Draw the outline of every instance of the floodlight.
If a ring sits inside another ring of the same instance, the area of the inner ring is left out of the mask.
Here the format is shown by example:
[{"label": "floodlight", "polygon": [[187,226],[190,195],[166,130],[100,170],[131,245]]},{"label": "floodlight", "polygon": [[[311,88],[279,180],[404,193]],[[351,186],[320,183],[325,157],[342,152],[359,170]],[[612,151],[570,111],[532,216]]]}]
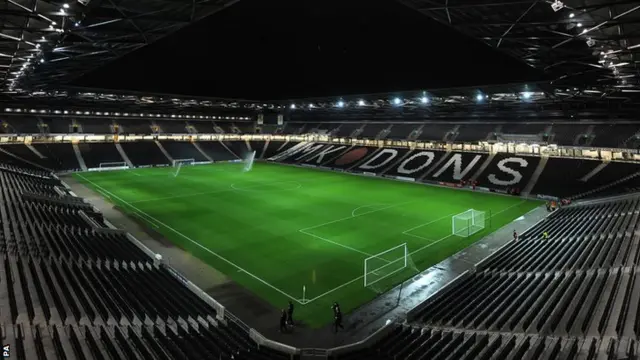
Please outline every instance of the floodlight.
[{"label": "floodlight", "polygon": [[295,104],[291,104],[290,107],[291,109],[295,109],[296,107],[296,105]]},{"label": "floodlight", "polygon": [[482,94],[478,94],[476,97],[477,101],[482,101],[484,97],[483,96]]},{"label": "floodlight", "polygon": [[339,101],[337,104],[338,107],[344,107],[344,103],[343,101]]},{"label": "floodlight", "polygon": [[40,59],[40,63],[44,63],[46,61],[44,59]]},{"label": "floodlight", "polygon": [[582,27],[583,26],[582,23],[577,23],[577,27]]},{"label": "floodlight", "polygon": [[428,98],[426,97],[422,97],[421,100],[422,103],[424,104],[428,103]]},{"label": "floodlight", "polygon": [[524,99],[529,99],[531,97],[531,93],[529,92],[523,92],[522,95]]},{"label": "floodlight", "polygon": [[398,98],[395,98],[393,101],[395,105],[399,105],[401,102],[402,101]]},{"label": "floodlight", "polygon": [[564,8],[564,4],[561,1],[557,0],[551,4],[551,6],[554,12],[556,12]]},{"label": "floodlight", "polygon": [[574,13],[570,13],[569,16],[569,18],[574,18],[575,14]]},{"label": "floodlight", "polygon": [[359,100],[358,103],[359,106],[364,106],[365,104],[366,103],[362,100]]},{"label": "floodlight", "polygon": [[313,104],[309,104],[309,108],[314,108],[314,105]]},{"label": "floodlight", "polygon": [[63,4],[63,8],[66,9],[70,8],[69,7],[69,4],[65,4],[67,3]]}]

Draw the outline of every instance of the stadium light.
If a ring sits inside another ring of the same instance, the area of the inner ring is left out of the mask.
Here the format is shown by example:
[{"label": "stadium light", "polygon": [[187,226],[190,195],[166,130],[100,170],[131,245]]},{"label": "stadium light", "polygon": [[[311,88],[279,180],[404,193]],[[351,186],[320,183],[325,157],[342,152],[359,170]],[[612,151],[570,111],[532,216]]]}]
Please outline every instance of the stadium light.
[{"label": "stadium light", "polygon": [[399,105],[401,102],[400,98],[395,98],[393,101],[393,102],[395,105]]},{"label": "stadium light", "polygon": [[65,3],[64,5],[63,3],[63,8],[66,9],[70,8],[69,7],[69,4]]},{"label": "stadium light", "polygon": [[344,103],[343,101],[339,101],[337,104],[338,107],[344,107]]},{"label": "stadium light", "polygon": [[577,27],[582,27],[583,26],[582,23],[577,23]]},{"label": "stadium light", "polygon": [[359,106],[364,106],[365,104],[364,100],[359,100],[358,103]]},{"label": "stadium light", "polygon": [[425,104],[429,102],[428,98],[426,97],[422,97],[421,100],[422,103]]},{"label": "stadium light", "polygon": [[295,104],[291,104],[290,107],[291,109],[295,109],[296,107],[296,105]]},{"label": "stadium light", "polygon": [[569,16],[569,18],[574,18],[575,16],[575,14],[574,13],[570,13]]},{"label": "stadium light", "polygon": [[531,97],[531,93],[529,92],[523,92],[522,95],[524,99],[529,99]]},{"label": "stadium light", "polygon": [[476,97],[477,101],[482,101],[484,97],[483,96],[482,94],[478,94]]},{"label": "stadium light", "polygon": [[40,59],[40,63],[44,63],[46,61],[44,59]]},{"label": "stadium light", "polygon": [[314,105],[313,104],[309,104],[309,108],[314,108]]}]

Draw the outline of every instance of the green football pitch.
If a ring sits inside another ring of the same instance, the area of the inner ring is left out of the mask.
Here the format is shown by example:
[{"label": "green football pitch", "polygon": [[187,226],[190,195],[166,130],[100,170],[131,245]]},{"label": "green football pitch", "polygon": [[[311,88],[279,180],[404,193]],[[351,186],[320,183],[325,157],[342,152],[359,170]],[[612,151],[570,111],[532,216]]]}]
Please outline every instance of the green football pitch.
[{"label": "green football pitch", "polygon": [[[329,307],[335,300],[348,312],[370,301],[383,291],[452,255],[538,206],[539,202],[504,196],[408,183],[267,163],[257,163],[250,172],[242,172],[243,164],[221,163],[182,167],[177,177],[173,176],[174,168],[145,168],[132,170],[75,174],[77,179],[129,213],[140,218],[179,247],[204,261],[278,308],[284,308],[290,299],[296,304],[296,318],[315,328],[331,322]],[[485,229],[469,237],[452,236],[452,217],[469,209],[485,211]],[[364,286],[365,261],[369,257],[367,277],[371,285]],[[407,249],[406,267],[404,245]]]}]

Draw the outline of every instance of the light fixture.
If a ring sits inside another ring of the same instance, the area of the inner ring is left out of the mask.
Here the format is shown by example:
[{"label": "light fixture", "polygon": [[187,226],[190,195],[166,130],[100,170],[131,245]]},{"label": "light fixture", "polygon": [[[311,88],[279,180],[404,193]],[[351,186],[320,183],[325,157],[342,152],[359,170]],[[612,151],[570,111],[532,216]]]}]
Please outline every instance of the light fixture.
[{"label": "light fixture", "polygon": [[339,102],[338,100],[337,106],[340,107],[344,107],[344,103],[341,99]]},{"label": "light fixture", "polygon": [[476,97],[477,101],[482,101],[484,97],[483,96],[482,94],[478,94]]},{"label": "light fixture", "polygon": [[395,98],[393,101],[393,102],[395,105],[399,105],[401,102],[400,98]]},{"label": "light fixture", "polygon": [[426,96],[424,96],[421,98],[421,102],[424,104],[428,103],[429,100],[428,99]]},{"label": "light fixture", "polygon": [[364,100],[359,100],[358,103],[359,106],[364,106],[365,104]]},{"label": "light fixture", "polygon": [[296,105],[295,104],[291,104],[290,107],[291,109],[295,109],[296,107]]}]

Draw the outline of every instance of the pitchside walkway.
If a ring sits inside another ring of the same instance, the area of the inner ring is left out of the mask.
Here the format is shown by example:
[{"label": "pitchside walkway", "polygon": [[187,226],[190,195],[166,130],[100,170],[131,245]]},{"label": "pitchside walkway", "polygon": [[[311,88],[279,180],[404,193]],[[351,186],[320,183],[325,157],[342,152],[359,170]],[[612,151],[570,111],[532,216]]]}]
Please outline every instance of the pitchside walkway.
[{"label": "pitchside walkway", "polygon": [[[168,264],[175,268],[223,305],[231,312],[270,339],[299,347],[312,347],[327,348],[347,344],[361,339],[379,328],[388,320],[402,319],[409,310],[467,270],[473,269],[474,265],[491,254],[512,239],[512,231],[523,232],[548,214],[544,207],[536,208],[513,223],[484,238],[470,247],[420,274],[345,317],[346,330],[336,335],[332,334],[329,327],[317,330],[297,328],[291,334],[279,334],[278,329],[279,310],[253,295],[198,259],[188,255],[178,248],[174,247],[151,229],[138,223],[124,215],[101,197],[69,176],[64,179],[76,194],[87,199],[99,209],[112,223],[129,231],[153,251],[161,253]],[[327,317],[331,316],[330,309],[327,309]]]}]

